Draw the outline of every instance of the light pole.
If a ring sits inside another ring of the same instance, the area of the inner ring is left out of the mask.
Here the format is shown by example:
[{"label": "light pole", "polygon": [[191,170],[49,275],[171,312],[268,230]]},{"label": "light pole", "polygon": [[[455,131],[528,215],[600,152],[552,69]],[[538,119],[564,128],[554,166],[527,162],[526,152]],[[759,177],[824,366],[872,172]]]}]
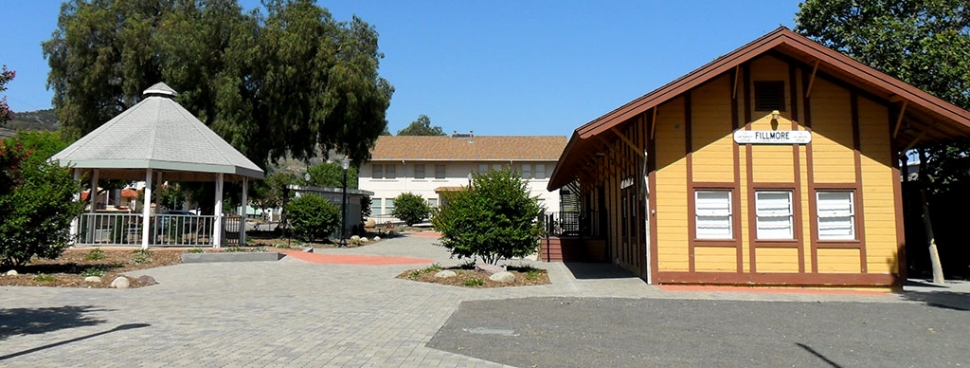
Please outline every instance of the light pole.
[{"label": "light pole", "polygon": [[342,223],[340,231],[340,240],[339,247],[346,247],[347,245],[345,234],[346,227],[348,214],[347,213],[347,173],[349,166],[349,160],[347,156],[344,156],[341,161],[341,165],[343,170],[342,207]]}]

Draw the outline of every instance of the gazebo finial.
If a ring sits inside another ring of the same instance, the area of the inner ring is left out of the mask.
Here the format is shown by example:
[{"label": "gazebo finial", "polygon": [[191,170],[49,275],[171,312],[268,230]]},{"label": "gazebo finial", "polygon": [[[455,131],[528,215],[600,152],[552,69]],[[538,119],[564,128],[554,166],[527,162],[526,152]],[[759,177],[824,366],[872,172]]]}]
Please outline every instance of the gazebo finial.
[{"label": "gazebo finial", "polygon": [[179,94],[176,91],[164,83],[160,82],[154,85],[143,91],[143,97],[157,96],[164,97],[174,98]]}]

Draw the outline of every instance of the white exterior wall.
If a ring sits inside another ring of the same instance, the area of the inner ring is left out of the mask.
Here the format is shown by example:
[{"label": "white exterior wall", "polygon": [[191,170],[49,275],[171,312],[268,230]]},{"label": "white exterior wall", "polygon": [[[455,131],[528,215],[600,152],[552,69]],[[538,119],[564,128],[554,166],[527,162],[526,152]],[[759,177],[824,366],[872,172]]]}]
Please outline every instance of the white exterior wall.
[{"label": "white exterior wall", "polygon": [[[361,165],[358,184],[360,189],[373,192],[372,201],[376,205],[376,199],[381,199],[384,206],[384,199],[394,198],[403,193],[410,192],[426,199],[437,198],[440,206],[441,200],[434,189],[442,187],[454,187],[467,186],[469,182],[469,174],[478,170],[479,164],[498,165],[505,167],[509,165],[509,161],[495,162],[451,162],[429,161],[407,161],[403,162],[374,161]],[[545,179],[530,179],[528,184],[531,191],[531,195],[539,197],[547,212],[559,212],[559,190],[552,192],[547,192],[546,187],[553,168],[557,161],[514,161],[511,166],[517,171],[521,170],[521,164],[531,164],[535,176],[535,164],[545,164]],[[386,174],[386,165],[395,165],[395,179],[374,179],[373,174],[373,165],[383,165]],[[415,165],[425,164],[425,179],[414,179]],[[435,165],[444,164],[446,174],[444,179],[435,179]],[[380,216],[375,210],[371,217],[386,216],[390,215],[382,211]]]}]

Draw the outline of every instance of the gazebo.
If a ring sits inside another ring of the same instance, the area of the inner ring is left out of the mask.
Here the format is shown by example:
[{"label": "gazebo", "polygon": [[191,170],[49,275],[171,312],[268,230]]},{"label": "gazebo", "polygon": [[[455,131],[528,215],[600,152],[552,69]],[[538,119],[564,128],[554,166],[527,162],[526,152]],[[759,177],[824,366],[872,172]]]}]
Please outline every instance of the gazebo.
[{"label": "gazebo", "polygon": [[[143,249],[147,249],[152,239],[153,217],[151,213],[152,180],[162,183],[162,179],[181,182],[192,181],[215,181],[215,208],[213,216],[167,217],[161,220],[176,222],[183,228],[180,232],[208,233],[203,244],[219,248],[223,242],[223,190],[225,181],[242,181],[242,203],[247,203],[248,178],[263,179],[264,171],[229,144],[173,99],[178,93],[164,83],[157,83],[143,92],[144,99],[50,158],[62,166],[70,167],[76,180],[85,172],[90,172],[92,189],[96,191],[98,179],[142,180],[146,182],[143,209],[139,219],[137,214],[114,214],[109,217],[98,217],[93,204],[85,222],[91,229],[106,224],[112,239],[101,243],[132,244],[139,240]],[[71,236],[76,239],[82,222],[79,217],[72,223]],[[239,224],[240,245],[245,243],[245,214]],[[193,229],[185,230],[187,224],[195,225]],[[210,221],[213,226],[199,226]]]}]

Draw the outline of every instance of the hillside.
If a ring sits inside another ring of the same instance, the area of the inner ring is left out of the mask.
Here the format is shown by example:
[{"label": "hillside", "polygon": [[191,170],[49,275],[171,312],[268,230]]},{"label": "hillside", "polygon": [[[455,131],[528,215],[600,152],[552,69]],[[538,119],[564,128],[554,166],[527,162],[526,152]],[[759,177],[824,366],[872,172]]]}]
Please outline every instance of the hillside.
[{"label": "hillside", "polygon": [[4,124],[0,129],[0,138],[4,138],[12,136],[19,130],[39,130],[52,131],[56,130],[59,126],[56,116],[53,109],[42,110],[23,112],[14,112],[15,119]]}]

